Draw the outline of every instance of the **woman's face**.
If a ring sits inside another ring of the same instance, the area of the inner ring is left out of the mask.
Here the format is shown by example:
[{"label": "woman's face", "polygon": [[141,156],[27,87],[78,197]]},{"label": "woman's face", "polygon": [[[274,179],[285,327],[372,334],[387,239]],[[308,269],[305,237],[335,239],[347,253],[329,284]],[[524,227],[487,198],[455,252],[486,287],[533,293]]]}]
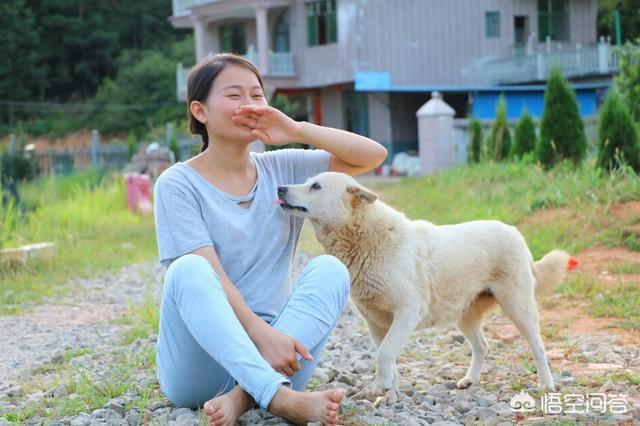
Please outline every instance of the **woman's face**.
[{"label": "woman's face", "polygon": [[205,104],[206,126],[211,140],[227,140],[247,143],[257,139],[248,127],[236,123],[232,121],[236,109],[244,105],[257,105],[266,106],[267,102],[257,76],[251,71],[243,67],[227,64],[214,81]]}]

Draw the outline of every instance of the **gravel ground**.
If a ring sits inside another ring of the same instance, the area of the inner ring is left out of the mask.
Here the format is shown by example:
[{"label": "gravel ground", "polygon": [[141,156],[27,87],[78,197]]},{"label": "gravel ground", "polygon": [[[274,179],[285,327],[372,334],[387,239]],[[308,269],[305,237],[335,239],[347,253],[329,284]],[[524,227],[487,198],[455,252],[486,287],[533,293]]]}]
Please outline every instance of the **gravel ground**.
[{"label": "gravel ground", "polygon": [[[326,348],[310,387],[317,389],[337,387],[345,389],[347,397],[342,408],[341,425],[427,425],[479,424],[498,425],[518,422],[529,424],[640,424],[639,388],[609,381],[587,391],[626,395],[628,411],[624,414],[588,413],[582,407],[579,414],[541,415],[540,410],[517,418],[510,405],[511,398],[522,390],[531,394],[540,403],[539,394],[535,391],[536,379],[525,363],[512,361],[527,358],[528,348],[520,339],[501,340],[488,337],[491,348],[480,384],[465,390],[456,390],[456,381],[463,376],[470,358],[470,351],[462,335],[455,330],[439,332],[431,330],[417,333],[399,358],[400,392],[397,403],[375,407],[369,400],[353,400],[349,397],[373,381],[375,353],[365,326],[350,304]],[[13,424],[1,416],[32,406],[53,405],[78,398],[50,364],[63,364],[87,375],[95,382],[108,381],[124,355],[128,359],[142,359],[153,351],[156,339],[153,335],[126,345],[122,345],[122,335],[130,326],[118,320],[127,314],[129,306],[142,304],[149,297],[159,300],[164,269],[154,261],[127,267],[118,272],[68,283],[73,290],[64,297],[30,308],[24,315],[0,317],[0,425]],[[132,404],[147,387],[156,383],[154,369],[141,368],[127,373],[129,388],[101,408],[62,418],[46,419],[36,412],[24,424],[71,425],[115,425],[166,424],[183,426],[201,424],[204,418],[201,412],[175,407],[159,395],[152,394],[141,413],[138,404]],[[640,348],[619,346],[615,337],[601,333],[572,336],[571,351],[606,372],[612,370],[640,372]],[[241,425],[278,425],[286,422],[260,410],[253,410],[240,417]],[[578,378],[569,370],[552,370],[562,393],[576,392]],[[299,252],[294,270],[299,271],[311,256]],[[77,356],[67,359],[68,351],[74,351]]]}]

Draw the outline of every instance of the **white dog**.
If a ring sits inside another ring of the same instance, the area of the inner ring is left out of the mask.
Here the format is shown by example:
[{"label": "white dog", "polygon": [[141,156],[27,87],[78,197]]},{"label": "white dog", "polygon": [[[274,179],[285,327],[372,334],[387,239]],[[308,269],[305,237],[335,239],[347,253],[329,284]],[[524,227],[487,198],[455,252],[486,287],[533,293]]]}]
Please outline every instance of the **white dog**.
[{"label": "white dog", "polygon": [[465,376],[457,384],[460,389],[478,382],[488,346],[481,329],[484,314],[497,303],[517,327],[529,344],[536,362],[540,388],[554,391],[554,384],[539,331],[538,311],[535,296],[536,282],[539,287],[554,286],[563,279],[569,258],[565,252],[554,250],[538,261],[534,261],[522,235],[513,227],[498,221],[475,221],[454,225],[437,226],[424,220],[411,221],[406,216],[378,200],[376,195],[347,174],[326,172],[309,179],[305,184],[279,187],[277,203],[290,214],[307,218],[311,221],[317,238],[327,252],[344,262],[350,271],[352,299],[366,321],[377,349],[378,363],[373,391],[363,391],[360,396],[386,396],[391,400],[396,399],[397,385],[395,360],[416,328],[457,326],[469,341],[472,351],[471,364]]}]

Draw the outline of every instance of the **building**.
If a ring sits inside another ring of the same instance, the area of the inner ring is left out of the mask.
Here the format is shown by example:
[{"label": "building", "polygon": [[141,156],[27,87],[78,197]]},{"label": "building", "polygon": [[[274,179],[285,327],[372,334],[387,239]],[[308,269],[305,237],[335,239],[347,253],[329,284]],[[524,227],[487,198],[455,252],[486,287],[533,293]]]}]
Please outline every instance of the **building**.
[{"label": "building", "polygon": [[[617,57],[606,41],[596,42],[597,0],[189,0],[173,0],[173,16],[169,19],[175,28],[194,28],[197,60],[210,53],[231,51],[247,56],[264,73],[267,95],[283,92],[300,103],[298,118],[367,135],[387,146],[391,153],[417,148],[418,132],[416,112],[429,98],[432,91],[437,90],[454,109],[457,117],[492,118],[499,94],[506,94],[509,117],[517,117],[525,107],[535,116],[541,115],[544,86],[549,68],[556,63],[573,82],[583,115],[593,114],[603,91],[610,85],[611,75],[617,68]],[[177,65],[178,98],[185,101],[187,68]]]}]

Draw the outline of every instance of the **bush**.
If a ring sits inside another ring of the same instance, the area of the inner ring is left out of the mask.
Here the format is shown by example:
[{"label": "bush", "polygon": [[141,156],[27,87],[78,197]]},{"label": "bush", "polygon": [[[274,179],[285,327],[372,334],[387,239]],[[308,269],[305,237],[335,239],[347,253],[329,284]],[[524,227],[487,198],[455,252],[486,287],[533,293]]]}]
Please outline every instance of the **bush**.
[{"label": "bush", "polygon": [[531,115],[530,115],[526,109],[521,116],[515,128],[514,143],[511,151],[510,156],[518,159],[522,158],[524,154],[534,152],[536,139],[535,124]]},{"label": "bush", "polygon": [[[624,52],[620,60],[620,74],[614,80],[616,86],[625,99],[631,111],[636,122],[640,122],[640,44],[629,44],[626,46],[630,48]],[[636,43],[640,43],[639,39]]]},{"label": "bush", "polygon": [[470,121],[469,128],[469,139],[470,141],[468,147],[468,163],[477,163],[481,161],[483,145],[482,142],[483,141],[482,128],[481,124],[478,119],[474,118]]},{"label": "bush", "polygon": [[496,112],[496,118],[492,126],[491,132],[491,136],[488,140],[489,145],[487,147],[488,154],[489,158],[497,162],[501,161],[508,158],[511,147],[511,139],[506,112],[506,102],[503,95],[501,95]]},{"label": "bush", "polygon": [[168,148],[174,153],[175,161],[177,162],[181,161],[181,150],[178,142],[178,138],[176,134],[172,134],[169,140]]},{"label": "bush", "polygon": [[564,159],[570,159],[576,164],[586,155],[587,139],[574,92],[562,75],[558,68],[554,68],[550,74],[544,94],[544,110],[540,127],[540,137],[536,145],[536,157],[544,167],[550,167]]},{"label": "bush", "polygon": [[640,148],[638,140],[638,132],[636,128],[629,108],[617,90],[613,89],[608,94],[600,112],[599,127],[599,142],[597,160],[598,167],[608,170],[617,169],[626,164],[632,167],[636,172],[640,171]]},{"label": "bush", "polygon": [[136,137],[134,133],[130,132],[128,135],[127,139],[128,157],[129,162],[136,153],[138,148],[138,143]]}]

